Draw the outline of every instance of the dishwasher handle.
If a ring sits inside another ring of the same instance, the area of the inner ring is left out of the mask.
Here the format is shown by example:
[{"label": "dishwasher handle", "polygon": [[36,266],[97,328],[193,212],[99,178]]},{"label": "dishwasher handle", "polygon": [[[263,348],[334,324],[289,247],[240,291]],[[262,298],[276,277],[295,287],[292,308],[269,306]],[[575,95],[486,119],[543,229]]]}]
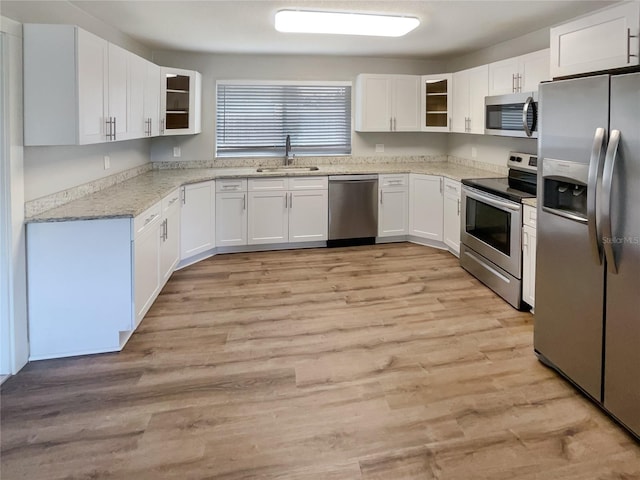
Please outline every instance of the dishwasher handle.
[{"label": "dishwasher handle", "polygon": [[369,181],[378,180],[378,174],[368,175],[361,175],[355,174],[357,175],[337,175],[329,176],[329,182],[343,182],[364,181]]}]

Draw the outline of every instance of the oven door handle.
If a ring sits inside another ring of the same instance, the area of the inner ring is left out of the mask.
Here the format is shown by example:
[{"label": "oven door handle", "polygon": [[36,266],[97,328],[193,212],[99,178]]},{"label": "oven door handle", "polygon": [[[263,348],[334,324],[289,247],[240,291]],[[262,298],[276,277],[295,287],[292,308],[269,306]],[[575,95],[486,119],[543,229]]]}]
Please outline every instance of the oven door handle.
[{"label": "oven door handle", "polygon": [[465,195],[478,201],[480,201],[488,204],[504,211],[521,211],[521,205],[517,203],[508,201],[501,200],[494,196],[485,192],[480,191],[467,186],[462,189]]}]

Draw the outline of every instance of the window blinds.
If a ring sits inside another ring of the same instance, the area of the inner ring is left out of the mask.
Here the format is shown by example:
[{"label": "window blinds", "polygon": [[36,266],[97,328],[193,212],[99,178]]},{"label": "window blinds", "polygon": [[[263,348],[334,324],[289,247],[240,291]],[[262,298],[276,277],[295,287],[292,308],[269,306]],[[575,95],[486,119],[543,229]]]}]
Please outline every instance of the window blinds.
[{"label": "window blinds", "polygon": [[341,85],[217,84],[217,123],[216,156],[225,157],[252,156],[284,156],[286,136],[290,135],[292,148],[290,153],[301,156],[351,154],[351,86]]}]

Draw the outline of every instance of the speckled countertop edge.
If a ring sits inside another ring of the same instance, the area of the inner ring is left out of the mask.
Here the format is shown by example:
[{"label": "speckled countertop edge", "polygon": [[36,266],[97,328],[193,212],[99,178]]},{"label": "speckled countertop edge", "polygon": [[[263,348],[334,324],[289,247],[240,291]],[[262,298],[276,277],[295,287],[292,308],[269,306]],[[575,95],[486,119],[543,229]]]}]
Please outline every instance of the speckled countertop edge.
[{"label": "speckled countertop edge", "polygon": [[494,172],[470,167],[449,162],[420,162],[415,163],[339,165],[321,165],[317,171],[299,172],[266,172],[258,173],[254,167],[232,168],[174,169],[152,170],[100,191],[30,217],[26,219],[26,223],[72,221],[130,217],[136,217],[159,201],[175,189],[183,185],[216,179],[233,178],[257,178],[291,176],[319,176],[349,174],[367,174],[410,173],[437,175],[459,181],[465,178],[487,178],[499,176]]}]

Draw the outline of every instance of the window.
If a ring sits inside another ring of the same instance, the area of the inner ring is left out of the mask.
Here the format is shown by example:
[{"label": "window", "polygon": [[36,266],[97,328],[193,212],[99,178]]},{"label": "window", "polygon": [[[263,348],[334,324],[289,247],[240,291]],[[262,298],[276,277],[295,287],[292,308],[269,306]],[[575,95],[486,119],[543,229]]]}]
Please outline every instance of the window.
[{"label": "window", "polygon": [[256,83],[242,82],[219,82],[217,86],[217,110],[216,157],[262,156],[284,156],[286,137],[290,135],[291,153],[300,156],[351,154],[351,84],[343,82],[327,82],[322,84],[269,82]]}]

